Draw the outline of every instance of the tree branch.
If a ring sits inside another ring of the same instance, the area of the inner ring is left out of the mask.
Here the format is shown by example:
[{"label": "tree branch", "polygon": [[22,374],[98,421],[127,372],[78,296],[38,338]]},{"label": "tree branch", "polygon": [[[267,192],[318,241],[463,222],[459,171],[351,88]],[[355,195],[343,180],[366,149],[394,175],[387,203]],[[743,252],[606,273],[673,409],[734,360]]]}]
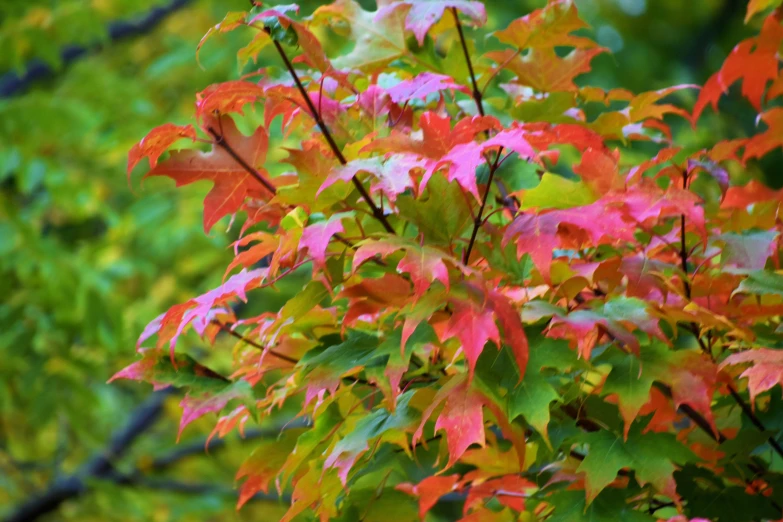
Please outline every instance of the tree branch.
[{"label": "tree branch", "polygon": [[107,447],[88,461],[74,474],[54,481],[45,492],[19,505],[4,521],[9,522],[29,522],[56,510],[64,501],[80,496],[88,489],[87,482],[92,479],[108,477],[113,471],[115,461],[122,456],[142,434],[155,424],[162,412],[164,399],[176,391],[172,387],[154,393],[143,403],[134,410],[126,424],[112,436]]},{"label": "tree branch", "polygon": [[[108,40],[113,42],[147,33],[153,29],[169,15],[188,4],[191,0],[173,0],[166,5],[154,8],[136,20],[122,20],[111,22],[108,27]],[[23,73],[8,72],[0,76],[0,98],[6,98],[22,93],[35,82],[53,76],[58,69],[40,59],[34,59],[28,63]],[[69,45],[63,48],[59,55],[64,67],[93,51],[98,50],[102,47],[103,42],[96,42],[89,45]]]},{"label": "tree branch", "polygon": [[[347,161],[334,140],[328,128],[303,85],[285,51],[277,40],[273,38],[272,41],[277,51],[294,81],[310,112],[311,117],[313,118],[324,136],[330,148],[338,160],[342,165],[346,165]],[[370,208],[373,215],[389,233],[394,234],[396,233],[384,214],[372,199],[358,178],[353,176],[352,181],[355,187]],[[271,36],[271,31],[264,29]]]},{"label": "tree branch", "polygon": [[274,196],[277,192],[275,186],[269,181],[256,169],[245,161],[231,146],[226,140],[224,136],[220,134],[211,127],[208,127],[208,132],[213,136],[216,145],[222,148],[247,172],[269,191]]}]

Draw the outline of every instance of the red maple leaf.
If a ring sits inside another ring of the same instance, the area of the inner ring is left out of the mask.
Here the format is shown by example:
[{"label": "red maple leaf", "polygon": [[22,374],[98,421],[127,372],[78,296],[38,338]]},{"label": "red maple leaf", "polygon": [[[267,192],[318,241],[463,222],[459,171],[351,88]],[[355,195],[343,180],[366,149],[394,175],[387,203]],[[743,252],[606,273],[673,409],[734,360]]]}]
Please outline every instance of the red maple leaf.
[{"label": "red maple leaf", "polygon": [[720,98],[730,85],[739,80],[743,80],[742,93],[752,104],[759,111],[764,90],[768,81],[776,79],[778,75],[778,60],[777,55],[778,49],[783,39],[783,29],[779,19],[774,16],[770,16],[766,19],[758,37],[750,38],[743,41],[735,47],[725,61],[720,71],[712,76],[703,87],[693,110],[693,121],[697,120],[708,103],[716,110]]},{"label": "red maple leaf", "polygon": [[[204,229],[207,233],[222,217],[237,212],[248,197],[258,198],[271,196],[264,186],[251,174],[224,148],[215,144],[209,152],[190,150],[172,152],[169,158],[152,169],[144,176],[167,176],[174,180],[177,187],[204,180],[212,181],[214,185],[204,200]],[[219,128],[213,128],[243,161],[255,169],[263,176],[268,177],[263,167],[266,155],[268,143],[267,133],[263,127],[259,127],[252,136],[246,137],[237,128],[233,120],[228,115],[219,119]]]},{"label": "red maple leaf", "polygon": [[783,350],[777,349],[760,348],[730,355],[721,363],[720,369],[730,365],[752,364],[740,376],[748,379],[748,388],[752,404],[755,405],[755,398],[761,393],[779,384],[783,387]]}]

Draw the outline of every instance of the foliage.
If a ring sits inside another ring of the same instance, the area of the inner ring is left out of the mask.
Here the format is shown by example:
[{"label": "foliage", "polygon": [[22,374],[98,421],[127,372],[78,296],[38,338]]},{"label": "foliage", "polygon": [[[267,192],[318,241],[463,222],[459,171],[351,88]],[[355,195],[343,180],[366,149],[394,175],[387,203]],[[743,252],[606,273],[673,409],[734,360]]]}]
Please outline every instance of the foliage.
[{"label": "foliage", "polygon": [[[778,146],[778,50],[783,39],[779,10],[751,1],[747,20],[763,20],[759,34],[741,42],[700,91],[692,114],[668,99],[694,87],[684,84],[640,94],[574,83],[605,50],[589,38],[572,2],[555,0],[491,35],[500,44],[478,55],[462,27],[486,21],[483,4],[473,1],[393,2],[371,12],[350,0],[338,0],[300,21],[292,7],[231,13],[204,38],[246,26],[256,31],[241,58],[273,45],[286,68],[209,86],[196,95],[195,126],[158,126],[130,152],[129,173],[142,157],[150,158],[149,176],[169,176],[180,186],[207,179],[214,185],[204,201],[204,228],[238,212],[245,217],[223,285],[175,306],[149,324],[140,341],[141,359],[115,376],[160,384],[176,383],[188,389],[181,426],[206,413],[222,411],[214,432],[222,436],[283,407],[310,421],[310,427],[261,446],[240,468],[240,503],[272,486],[292,493],[292,503],[284,518],[403,520],[460,503],[464,520],[535,520],[645,520],[668,519],[757,520],[781,517],[782,433],[762,419],[781,415],[780,402],[769,390],[782,383],[781,358],[780,192],[734,173]],[[684,150],[672,137],[670,122],[679,118],[696,125],[708,102],[715,108],[725,91],[735,82],[768,128],[749,138],[721,141],[701,150]],[[237,338],[230,376],[182,364],[180,336],[189,329],[212,342],[225,331]],[[309,267],[312,279],[279,310],[256,315],[234,305],[264,298],[267,289]],[[268,154],[285,149],[285,171],[270,174]],[[184,138],[205,148],[162,153]],[[338,52],[325,52],[321,40],[345,41]]]}]

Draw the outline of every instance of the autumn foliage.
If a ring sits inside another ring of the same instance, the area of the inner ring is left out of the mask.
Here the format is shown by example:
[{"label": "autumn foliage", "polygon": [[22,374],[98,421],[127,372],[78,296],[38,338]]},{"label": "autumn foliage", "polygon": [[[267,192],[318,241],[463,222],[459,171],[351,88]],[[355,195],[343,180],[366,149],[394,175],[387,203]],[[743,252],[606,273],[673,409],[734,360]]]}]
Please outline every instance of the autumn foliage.
[{"label": "autumn foliage", "polygon": [[[284,519],[400,520],[461,514],[462,520],[593,521],[775,520],[783,517],[783,400],[783,273],[780,269],[782,192],[743,176],[743,167],[783,145],[783,76],[778,69],[783,27],[775,2],[749,2],[747,23],[760,27],[758,35],[739,43],[706,86],[681,85],[642,94],[575,83],[601,52],[571,1],[555,0],[490,35],[491,49],[479,55],[467,27],[479,28],[487,21],[483,3],[467,0],[391,1],[368,13],[352,0],[338,0],[303,19],[292,6],[230,14],[204,37],[249,26],[254,35],[238,56],[246,64],[267,46],[277,49],[281,66],[208,87],[196,95],[195,123],[154,128],[130,153],[128,173],[145,157],[151,165],[147,176],[167,176],[179,185],[211,181],[204,203],[205,233],[230,215],[238,240],[222,286],[173,307],[150,323],[139,339],[139,360],[114,376],[185,388],[181,427],[208,413],[219,415],[213,435],[221,437],[286,409],[307,421],[258,446],[238,471],[239,507],[260,491],[290,494],[291,507]],[[670,126],[692,132],[735,82],[759,115],[757,134],[694,151],[677,145]],[[234,340],[231,375],[221,375],[192,359],[177,340],[190,329],[209,342]],[[278,311],[249,317],[236,311],[237,302],[251,302],[285,277],[311,271],[311,280]],[[266,155],[285,150],[285,173],[272,175]]]}]

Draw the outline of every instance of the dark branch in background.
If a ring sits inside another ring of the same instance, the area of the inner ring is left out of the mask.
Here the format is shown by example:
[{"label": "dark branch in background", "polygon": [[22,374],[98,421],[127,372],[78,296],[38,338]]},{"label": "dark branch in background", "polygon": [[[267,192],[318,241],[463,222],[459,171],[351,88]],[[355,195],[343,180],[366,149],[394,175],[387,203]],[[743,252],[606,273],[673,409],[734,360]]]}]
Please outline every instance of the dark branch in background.
[{"label": "dark branch in background", "polygon": [[172,387],[154,393],[143,403],[134,410],[126,424],[112,436],[108,446],[98,454],[94,456],[74,474],[57,480],[44,492],[17,507],[5,520],[5,522],[28,522],[56,510],[63,502],[77,497],[86,492],[88,481],[107,477],[113,472],[115,461],[123,456],[140,435],[146,432],[158,419],[163,411],[163,402],[166,397],[176,391]]},{"label": "dark branch in background", "polygon": [[[312,116],[325,138],[332,151],[342,166],[348,162],[334,140],[329,130],[315,106],[297,74],[290,60],[279,42],[273,38],[270,31],[266,29],[265,30],[270,36],[277,51],[284,63],[288,71],[292,77]],[[379,207],[375,203],[357,177],[353,175],[352,180],[355,187],[370,208],[373,215],[389,233],[395,234],[394,230]]]},{"label": "dark branch in background", "polygon": [[[169,15],[188,4],[191,0],[172,0],[166,5],[154,8],[135,20],[122,20],[111,22],[107,30],[107,41],[113,42],[147,33],[153,29]],[[61,70],[39,59],[34,59],[28,63],[23,73],[8,72],[0,76],[0,98],[6,98],[23,92],[29,88],[34,82],[52,77]],[[98,42],[88,45],[69,45],[63,48],[60,54],[63,68],[78,59],[102,48],[105,42]]]},{"label": "dark branch in background", "polygon": [[[98,480],[107,481],[120,485],[184,494],[217,494],[236,498],[236,490],[218,485],[181,482],[166,478],[152,477],[148,475],[165,471],[191,456],[203,455],[207,452],[213,454],[227,446],[228,440],[203,437],[159,455],[142,468],[136,468],[128,472],[118,471],[116,464],[138,437],[144,434],[159,418],[163,410],[162,404],[166,397],[176,392],[173,387],[155,393],[144,403],[135,409],[127,424],[113,436],[108,447],[89,461],[74,475],[58,480],[43,494],[20,505],[4,522],[29,522],[54,511],[64,502],[88,492],[90,481]],[[274,427],[247,430],[237,442],[242,443],[260,439],[277,437],[283,430],[307,427],[312,422],[306,418],[299,418]],[[290,502],[290,498],[284,496],[257,494],[253,500],[281,500]]]}]

